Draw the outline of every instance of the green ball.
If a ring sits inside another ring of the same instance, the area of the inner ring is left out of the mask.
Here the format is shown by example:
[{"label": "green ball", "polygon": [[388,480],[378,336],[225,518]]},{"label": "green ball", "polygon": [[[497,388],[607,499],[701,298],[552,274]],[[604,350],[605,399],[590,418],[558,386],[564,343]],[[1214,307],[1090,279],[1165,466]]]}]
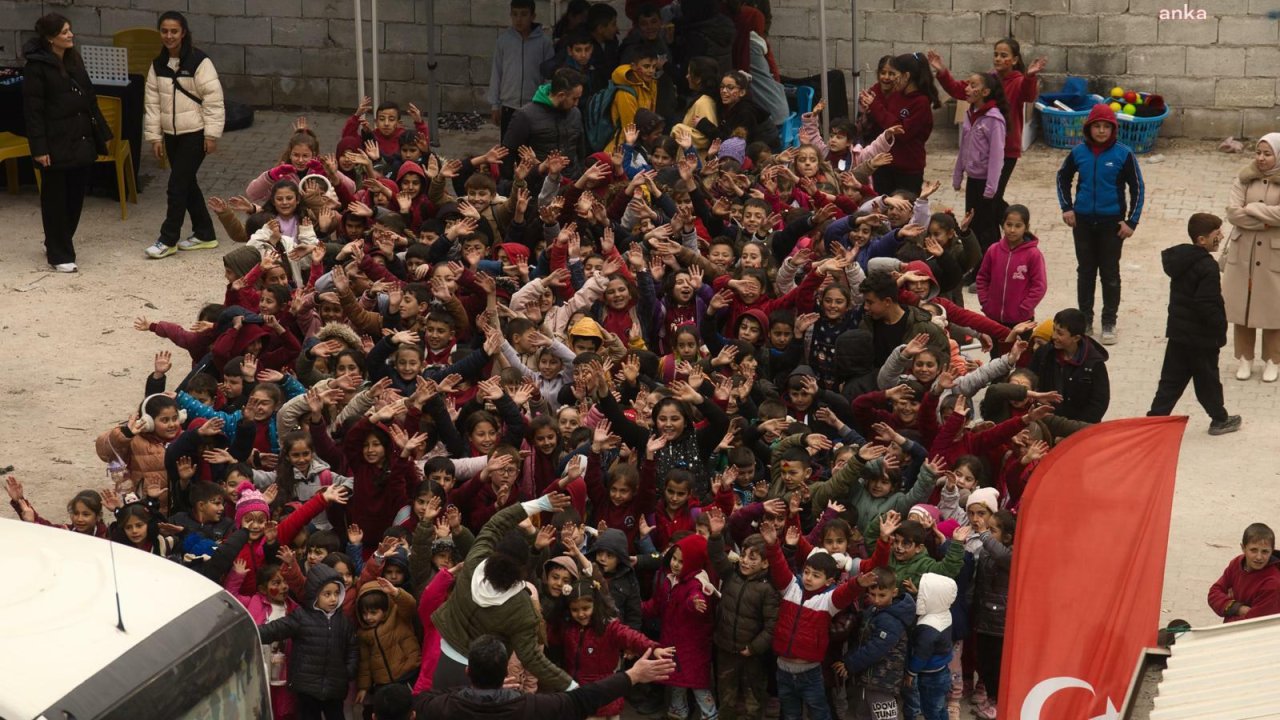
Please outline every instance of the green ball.
[{"label": "green ball", "polygon": [[1131,103],[1128,103],[1123,106],[1123,112],[1126,114],[1133,115],[1136,111],[1135,105]]}]

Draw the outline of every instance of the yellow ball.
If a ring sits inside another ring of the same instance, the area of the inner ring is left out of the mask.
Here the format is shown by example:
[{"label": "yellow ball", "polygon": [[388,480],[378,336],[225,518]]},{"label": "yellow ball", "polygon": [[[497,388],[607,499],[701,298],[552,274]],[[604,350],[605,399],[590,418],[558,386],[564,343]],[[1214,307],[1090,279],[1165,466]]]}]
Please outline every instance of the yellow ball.
[{"label": "yellow ball", "polygon": [[1117,86],[1113,87],[1110,93],[1111,97],[1118,98],[1124,96],[1124,91],[1122,87]]},{"label": "yellow ball", "polygon": [[1120,112],[1123,106],[1117,102],[1111,102],[1109,105],[1111,109],[1115,112]]},{"label": "yellow ball", "polygon": [[1123,113],[1131,115],[1136,112],[1136,107],[1132,103],[1128,103],[1123,106]]}]

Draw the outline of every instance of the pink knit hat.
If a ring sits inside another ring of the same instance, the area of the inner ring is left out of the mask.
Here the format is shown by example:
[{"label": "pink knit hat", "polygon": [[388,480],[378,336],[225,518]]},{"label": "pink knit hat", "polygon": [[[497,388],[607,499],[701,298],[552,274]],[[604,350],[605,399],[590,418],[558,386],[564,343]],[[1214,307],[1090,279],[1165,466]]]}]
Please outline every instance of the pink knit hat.
[{"label": "pink knit hat", "polygon": [[908,513],[908,516],[917,513],[929,516],[932,520],[932,524],[936,526],[939,522],[940,518],[940,512],[936,506],[928,504],[915,504]]},{"label": "pink knit hat", "polygon": [[259,491],[249,482],[243,482],[237,487],[238,497],[235,510],[234,523],[234,528],[240,528],[242,519],[247,514],[253,512],[262,512],[269,517],[270,513],[269,505],[265,500],[263,494]]}]

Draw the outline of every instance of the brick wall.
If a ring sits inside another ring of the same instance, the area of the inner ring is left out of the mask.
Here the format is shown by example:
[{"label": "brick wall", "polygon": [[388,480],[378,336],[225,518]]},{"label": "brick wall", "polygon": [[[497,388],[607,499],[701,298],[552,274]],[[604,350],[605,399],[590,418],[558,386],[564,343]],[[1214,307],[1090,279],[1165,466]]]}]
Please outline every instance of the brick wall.
[{"label": "brick wall", "polygon": [[[1028,57],[1043,54],[1050,59],[1043,86],[1056,89],[1067,72],[1090,77],[1096,90],[1119,85],[1162,93],[1174,109],[1162,134],[1189,137],[1257,136],[1280,127],[1280,22],[1266,15],[1280,9],[1280,0],[1195,0],[1190,7],[1203,7],[1210,17],[1201,21],[1159,20],[1159,11],[1175,7],[1174,0],[858,0],[859,63],[866,82],[873,79],[874,62],[883,54],[935,48],[957,72],[990,67],[991,45],[1012,26]],[[158,11],[176,9],[187,12],[197,43],[213,57],[231,95],[256,105],[351,109],[356,99],[352,1],[346,0],[69,0],[56,2],[0,0],[0,63],[13,63],[38,14],[55,10],[69,17],[82,44],[110,44],[110,34],[126,27],[153,26]],[[434,1],[442,109],[485,111],[484,97],[494,36],[507,24],[508,0],[382,0],[379,4],[382,96],[425,106],[427,72],[425,23],[427,4]],[[816,0],[772,0],[774,19],[771,39],[784,75],[816,74],[821,64]],[[831,0],[827,1],[828,65],[848,72],[852,63],[850,3]],[[538,20],[550,25],[550,1],[538,0]],[[365,38],[368,43],[369,5],[364,0]]]}]

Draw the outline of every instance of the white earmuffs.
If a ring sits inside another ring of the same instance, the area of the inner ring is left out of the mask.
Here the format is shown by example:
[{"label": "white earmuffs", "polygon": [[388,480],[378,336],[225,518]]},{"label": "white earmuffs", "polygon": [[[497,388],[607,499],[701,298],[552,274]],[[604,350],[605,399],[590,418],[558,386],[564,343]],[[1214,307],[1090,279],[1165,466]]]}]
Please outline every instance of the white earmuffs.
[{"label": "white earmuffs", "polygon": [[[164,396],[164,392],[146,396],[140,405],[138,417],[140,422],[144,429],[143,432],[154,432],[156,428],[155,419],[146,410],[146,405],[152,398]],[[178,419],[180,423],[185,423],[187,419],[187,412],[183,409],[179,408],[178,413]]]}]

